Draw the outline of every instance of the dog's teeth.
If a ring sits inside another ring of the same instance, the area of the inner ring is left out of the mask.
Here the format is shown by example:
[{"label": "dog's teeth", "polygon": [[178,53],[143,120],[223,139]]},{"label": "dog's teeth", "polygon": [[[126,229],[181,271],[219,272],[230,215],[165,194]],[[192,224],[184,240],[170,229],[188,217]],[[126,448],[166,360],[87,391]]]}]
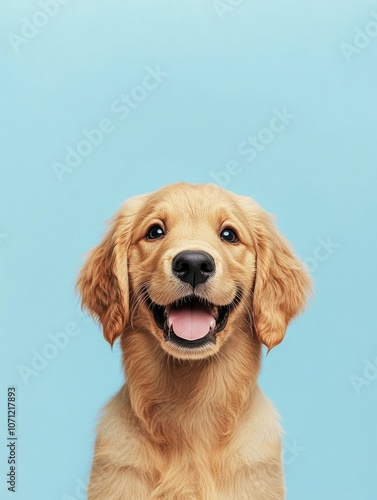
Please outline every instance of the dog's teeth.
[{"label": "dog's teeth", "polygon": [[170,330],[172,326],[172,320],[169,316],[168,321],[168,326]]},{"label": "dog's teeth", "polygon": [[214,319],[213,318],[210,322],[210,329],[213,330],[215,329],[216,324],[216,320]]}]

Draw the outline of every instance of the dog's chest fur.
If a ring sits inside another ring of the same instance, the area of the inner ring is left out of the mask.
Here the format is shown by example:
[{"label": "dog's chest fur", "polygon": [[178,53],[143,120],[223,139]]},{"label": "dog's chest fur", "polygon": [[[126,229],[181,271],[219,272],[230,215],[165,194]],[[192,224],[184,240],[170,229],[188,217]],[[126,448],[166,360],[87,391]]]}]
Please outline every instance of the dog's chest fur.
[{"label": "dog's chest fur", "polygon": [[[139,336],[128,336],[126,345],[122,345],[125,356],[127,383],[106,407],[98,431],[96,455],[117,467],[135,470],[150,487],[151,499],[191,499],[199,500],[242,499],[243,491],[250,491],[250,481],[257,463],[280,462],[280,430],[273,407],[255,384],[256,376],[250,369],[258,363],[251,363],[248,357],[254,356],[254,362],[258,357],[258,350],[245,335],[241,337],[225,352],[228,362],[228,370],[219,370],[217,364],[225,361],[215,359],[197,364],[184,363],[161,358],[159,364],[150,364],[145,353],[154,346],[139,331]],[[133,350],[133,355],[129,357],[128,349]],[[233,358],[238,361],[234,365],[230,362]],[[233,486],[235,491],[229,491],[229,485]]]},{"label": "dog's chest fur", "polygon": [[[135,415],[130,405],[127,385],[109,402],[99,425],[95,459],[99,456],[115,467],[135,470],[150,487],[151,499],[168,499],[223,500],[249,498],[250,487],[249,480],[255,482],[255,472],[261,464],[268,464],[269,475],[274,467],[278,468],[281,450],[280,430],[273,407],[257,386],[249,405],[238,421],[233,433],[221,436],[213,430],[215,420],[221,420],[221,415],[214,413],[211,419],[203,421],[188,418],[189,425],[185,431],[191,430],[190,439],[182,434],[174,440],[153,442]],[[202,433],[206,433],[206,439],[202,438]],[[231,484],[233,491],[228,490]],[[190,426],[200,426],[196,429]],[[167,426],[172,423],[168,420]]]}]

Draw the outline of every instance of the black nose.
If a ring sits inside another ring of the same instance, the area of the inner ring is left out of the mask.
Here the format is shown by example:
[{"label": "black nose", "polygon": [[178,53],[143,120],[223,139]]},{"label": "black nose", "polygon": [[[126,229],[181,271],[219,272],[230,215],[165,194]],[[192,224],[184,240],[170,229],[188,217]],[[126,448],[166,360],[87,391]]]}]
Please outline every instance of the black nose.
[{"label": "black nose", "polygon": [[215,262],[211,255],[205,252],[193,251],[183,251],[175,256],[172,262],[172,269],[174,274],[182,281],[190,284],[193,288],[197,285],[203,283],[215,273]]}]

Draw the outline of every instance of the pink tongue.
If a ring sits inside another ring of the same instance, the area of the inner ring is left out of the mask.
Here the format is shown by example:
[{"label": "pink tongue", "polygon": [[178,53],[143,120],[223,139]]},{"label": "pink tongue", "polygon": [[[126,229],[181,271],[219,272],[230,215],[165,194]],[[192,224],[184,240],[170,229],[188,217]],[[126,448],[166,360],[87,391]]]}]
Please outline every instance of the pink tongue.
[{"label": "pink tongue", "polygon": [[188,340],[194,340],[202,338],[207,335],[210,329],[210,323],[213,319],[212,314],[204,308],[194,307],[183,307],[178,309],[173,309],[170,311],[169,318],[171,320],[174,333],[179,337]]}]

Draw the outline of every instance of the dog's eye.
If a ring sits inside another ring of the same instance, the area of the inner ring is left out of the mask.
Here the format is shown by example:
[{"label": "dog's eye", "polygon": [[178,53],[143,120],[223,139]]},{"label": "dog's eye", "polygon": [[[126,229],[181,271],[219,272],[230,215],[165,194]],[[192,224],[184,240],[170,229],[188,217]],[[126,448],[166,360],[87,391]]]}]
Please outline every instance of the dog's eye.
[{"label": "dog's eye", "polygon": [[146,235],[147,239],[152,240],[160,238],[165,235],[165,233],[163,229],[158,225],[153,225],[148,231]]},{"label": "dog's eye", "polygon": [[234,243],[238,242],[238,238],[237,235],[234,230],[233,230],[229,228],[224,228],[220,234],[220,238],[225,241],[227,242]]}]

